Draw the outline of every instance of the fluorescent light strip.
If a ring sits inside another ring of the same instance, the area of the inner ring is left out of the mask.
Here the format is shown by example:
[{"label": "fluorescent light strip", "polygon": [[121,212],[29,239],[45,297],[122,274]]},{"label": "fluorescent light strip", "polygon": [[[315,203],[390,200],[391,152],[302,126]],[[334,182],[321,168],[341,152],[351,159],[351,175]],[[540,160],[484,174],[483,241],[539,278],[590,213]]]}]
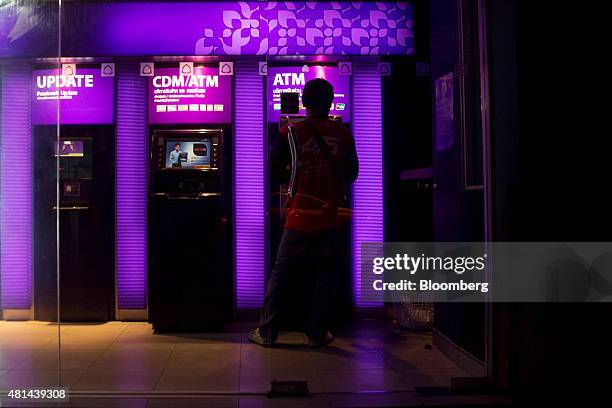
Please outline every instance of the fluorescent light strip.
[{"label": "fluorescent light strip", "polygon": [[264,293],[265,240],[264,181],[264,106],[264,77],[260,76],[258,62],[245,61],[236,63],[235,84],[235,115],[234,160],[234,208],[235,240],[236,302],[237,308],[256,308],[261,306]]},{"label": "fluorescent light strip", "polygon": [[32,302],[32,187],[32,167],[31,89],[31,69],[30,65],[8,63],[2,69],[0,149],[0,261],[1,296],[3,309],[30,309]]},{"label": "fluorescent light strip", "polygon": [[117,295],[119,309],[145,309],[147,305],[146,291],[147,277],[147,162],[148,158],[146,112],[146,78],[139,75],[139,66],[135,64],[120,64],[117,71],[117,152],[121,155],[116,162],[116,229]]},{"label": "fluorescent light strip", "polygon": [[354,215],[352,235],[353,239],[353,282],[355,305],[359,307],[378,307],[383,303],[370,300],[378,298],[371,287],[367,286],[362,289],[361,268],[361,244],[368,242],[384,242],[383,181],[382,119],[382,100],[381,79],[378,69],[377,63],[353,62],[353,129],[360,166],[359,176],[353,187],[353,209]]}]

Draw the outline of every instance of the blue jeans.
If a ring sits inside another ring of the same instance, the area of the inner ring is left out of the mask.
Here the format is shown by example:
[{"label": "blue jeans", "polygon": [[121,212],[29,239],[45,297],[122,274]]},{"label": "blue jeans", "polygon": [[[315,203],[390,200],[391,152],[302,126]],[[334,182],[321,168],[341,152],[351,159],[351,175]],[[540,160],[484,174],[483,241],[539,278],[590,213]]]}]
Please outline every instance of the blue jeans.
[{"label": "blue jeans", "polygon": [[319,338],[327,333],[329,323],[328,319],[331,294],[336,272],[335,264],[336,244],[336,230],[330,230],[309,232],[284,229],[278,250],[275,265],[271,272],[266,289],[263,307],[261,312],[259,329],[261,334],[266,340],[275,341],[278,335],[278,324],[279,308],[282,296],[288,296],[285,292],[292,275],[299,271],[304,264],[308,264],[309,270],[315,280],[314,291],[311,304],[308,323],[305,332],[309,338]]}]

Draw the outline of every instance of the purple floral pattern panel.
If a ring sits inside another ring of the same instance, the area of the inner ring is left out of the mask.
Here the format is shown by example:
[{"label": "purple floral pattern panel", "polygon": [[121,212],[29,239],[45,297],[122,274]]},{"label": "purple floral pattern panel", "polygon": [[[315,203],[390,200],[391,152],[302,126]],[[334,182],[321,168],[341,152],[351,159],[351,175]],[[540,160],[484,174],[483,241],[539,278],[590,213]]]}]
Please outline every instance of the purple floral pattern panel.
[{"label": "purple floral pattern panel", "polygon": [[207,23],[203,31],[204,36],[196,42],[195,53],[199,55],[296,55],[410,55],[414,53],[414,38],[412,4],[403,2],[394,3],[388,2],[241,2],[237,3],[225,3],[226,7],[222,11],[222,25],[213,22]]},{"label": "purple floral pattern panel", "polygon": [[[152,1],[148,2],[68,2],[63,6],[62,51],[65,56],[129,56],[164,55],[341,55],[410,55],[414,53],[413,6],[408,2],[171,2]],[[56,26],[57,10],[44,8],[32,8],[16,6],[0,6],[0,56],[52,56],[57,54],[56,36],[49,35],[49,27]]]}]

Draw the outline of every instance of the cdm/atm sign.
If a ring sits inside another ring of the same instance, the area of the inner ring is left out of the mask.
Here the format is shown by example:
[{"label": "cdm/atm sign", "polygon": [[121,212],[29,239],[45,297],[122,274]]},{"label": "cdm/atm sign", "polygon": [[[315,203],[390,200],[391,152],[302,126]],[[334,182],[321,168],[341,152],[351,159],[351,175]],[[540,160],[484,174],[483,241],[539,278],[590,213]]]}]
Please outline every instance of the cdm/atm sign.
[{"label": "cdm/atm sign", "polygon": [[273,86],[294,86],[305,85],[305,76],[303,72],[299,73],[281,73],[275,74],[274,80],[273,82]]}]

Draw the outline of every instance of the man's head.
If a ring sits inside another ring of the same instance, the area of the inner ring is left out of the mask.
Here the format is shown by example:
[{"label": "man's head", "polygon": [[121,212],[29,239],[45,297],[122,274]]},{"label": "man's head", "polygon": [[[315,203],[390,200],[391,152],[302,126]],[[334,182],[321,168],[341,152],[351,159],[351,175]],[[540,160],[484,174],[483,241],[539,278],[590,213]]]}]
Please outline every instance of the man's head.
[{"label": "man's head", "polygon": [[333,85],[324,79],[317,78],[309,81],[305,84],[302,96],[302,101],[304,106],[307,110],[309,116],[327,117],[329,113],[334,97]]},{"label": "man's head", "polygon": [[180,143],[176,143],[175,146],[175,151],[178,151],[176,152],[180,151],[181,147]]}]

